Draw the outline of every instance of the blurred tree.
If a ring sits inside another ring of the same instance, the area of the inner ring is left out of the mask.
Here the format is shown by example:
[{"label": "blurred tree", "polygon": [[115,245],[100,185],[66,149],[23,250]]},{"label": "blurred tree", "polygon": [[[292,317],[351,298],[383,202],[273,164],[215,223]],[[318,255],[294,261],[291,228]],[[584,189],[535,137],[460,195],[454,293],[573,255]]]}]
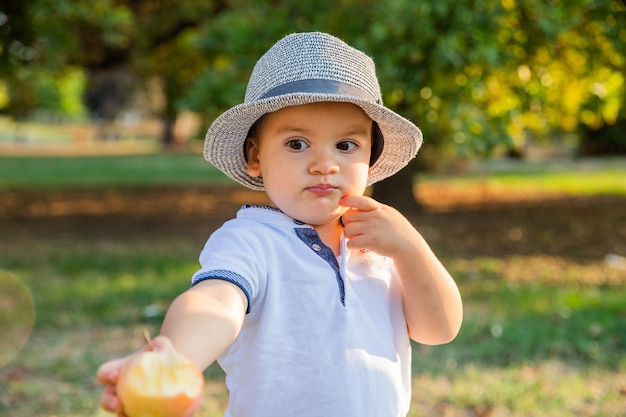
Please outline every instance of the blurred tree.
[{"label": "blurred tree", "polygon": [[[425,143],[416,162],[400,174],[379,184],[375,190],[375,197],[402,207],[414,206],[411,186],[416,169],[432,169],[444,158],[489,155],[494,152],[522,154],[528,137],[547,137],[559,131],[573,131],[587,123],[614,124],[618,116],[616,109],[624,109],[624,43],[626,39],[623,1],[583,1],[508,0],[415,2],[410,0],[376,1],[276,1],[271,2],[237,1],[203,28],[197,44],[209,63],[184,101],[185,105],[212,118],[225,109],[241,101],[247,78],[256,59],[276,40],[292,31],[322,30],[335,34],[374,57],[377,67],[386,105],[418,124],[424,132]],[[585,110],[590,105],[597,106],[594,110]]]},{"label": "blurred tree", "polygon": [[156,2],[152,0],[128,0],[127,3],[134,17],[135,26],[130,61],[132,68],[146,80],[155,82],[160,86],[163,102],[159,113],[164,123],[163,128],[162,140],[165,145],[173,143],[173,128],[180,109],[179,102],[187,93],[192,88],[192,84],[206,65],[206,59],[199,54],[195,43],[199,28],[210,23],[226,6],[225,1],[163,0]]},{"label": "blurred tree", "polygon": [[376,56],[386,104],[417,123],[424,132],[424,145],[416,162],[375,187],[374,196],[379,200],[389,202],[401,209],[408,209],[415,205],[412,187],[416,169],[432,169],[453,152],[463,157],[488,154],[497,146],[509,146],[510,137],[502,133],[504,120],[487,117],[487,108],[478,104],[474,92],[481,87],[485,77],[492,69],[505,65],[502,51],[495,36],[500,29],[500,20],[503,12],[497,1],[469,2],[440,1],[434,2],[414,2],[407,0],[396,0],[385,5],[378,4],[371,16],[364,48]]},{"label": "blurred tree", "polygon": [[31,15],[25,2],[8,2],[0,6],[0,80],[3,84],[7,98],[4,103],[4,108],[18,119],[37,106],[38,102],[33,89],[29,88],[35,78],[36,80],[41,73],[34,68],[29,68],[29,64],[37,58],[37,52],[32,46],[37,36],[33,26],[29,23],[31,19]]},{"label": "blurred tree", "polygon": [[138,89],[157,84],[160,88],[160,107],[151,109],[164,120],[163,143],[170,144],[173,139],[172,129],[178,112],[176,103],[186,92],[204,64],[192,42],[196,30],[222,8],[220,2],[184,0],[162,0],[157,2],[150,0],[32,0],[28,2],[13,2],[0,10],[0,34],[3,46],[0,50],[1,80],[8,86],[11,104],[5,110],[10,114],[24,113],[42,104],[33,92],[37,90],[38,72],[62,73],[69,67],[83,68],[87,73],[86,101],[93,115],[101,119],[113,119],[131,101]]},{"label": "blurred tree", "polygon": [[[589,131],[609,129],[626,116],[622,113],[626,105],[626,1],[599,1],[581,0],[554,2],[528,1],[517,4],[513,2],[501,2],[507,11],[504,22],[511,32],[505,41],[512,53],[514,66],[504,67],[493,73],[487,84],[489,91],[497,99],[484,101],[494,110],[498,107],[511,115],[506,131],[515,141],[516,147],[522,151],[528,134],[541,138],[554,137],[563,132],[583,133]],[[593,141],[603,141],[598,135]],[[497,110],[493,115],[498,118]]]},{"label": "blurred tree", "polygon": [[[118,48],[123,43],[124,37],[109,36],[110,40],[102,41],[101,33],[119,33],[128,19],[107,1],[85,2],[34,0],[27,2],[12,2],[0,6],[0,64],[1,76],[0,81],[6,85],[9,92],[10,100],[4,111],[14,116],[22,116],[36,108],[47,108],[59,111],[69,111],[63,107],[63,96],[67,94],[67,82],[80,72],[90,68],[106,54],[101,51]],[[114,15],[115,19],[107,18],[109,12]],[[90,47],[84,48],[83,43],[90,42]],[[49,100],[53,95],[57,95],[56,100]]]},{"label": "blurred tree", "polygon": [[33,0],[0,7],[0,34],[3,44],[0,54],[2,80],[19,80],[9,85],[16,103],[21,99],[26,109],[38,102],[29,83],[38,78],[37,71],[60,71],[68,65],[85,68],[93,81],[95,72],[127,67],[151,85],[158,84],[163,92],[163,104],[158,110],[165,122],[164,141],[171,141],[171,126],[180,108],[188,108],[205,115],[208,122],[225,109],[240,102],[254,62],[271,44],[289,32],[319,30],[335,34],[375,58],[386,105],[420,125],[426,139],[417,161],[398,176],[376,187],[376,197],[404,206],[412,205],[411,185],[416,169],[432,169],[444,159],[501,153],[523,154],[528,138],[551,137],[561,132],[591,132],[586,137],[598,140],[600,133],[624,122],[626,109],[626,0],[506,0],[417,2],[412,0],[290,0],[255,1],[251,0],[230,0],[198,2],[191,0]]}]

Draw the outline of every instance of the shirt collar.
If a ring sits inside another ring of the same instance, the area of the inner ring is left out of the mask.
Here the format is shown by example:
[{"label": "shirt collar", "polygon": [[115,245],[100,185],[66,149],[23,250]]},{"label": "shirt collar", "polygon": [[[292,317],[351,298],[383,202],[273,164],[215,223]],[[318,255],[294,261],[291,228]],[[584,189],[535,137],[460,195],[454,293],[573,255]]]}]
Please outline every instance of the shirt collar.
[{"label": "shirt collar", "polygon": [[260,205],[244,205],[237,213],[237,218],[253,218],[264,223],[277,226],[295,228],[293,227],[313,228],[312,226],[297,220],[290,217],[279,209],[275,207]]}]

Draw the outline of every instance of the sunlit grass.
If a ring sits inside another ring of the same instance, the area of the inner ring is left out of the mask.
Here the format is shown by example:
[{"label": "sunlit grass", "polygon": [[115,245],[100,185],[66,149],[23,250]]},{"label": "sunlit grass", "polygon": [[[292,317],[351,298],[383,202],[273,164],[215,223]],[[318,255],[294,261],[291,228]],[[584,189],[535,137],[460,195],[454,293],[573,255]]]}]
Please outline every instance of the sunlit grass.
[{"label": "sunlit grass", "polygon": [[168,153],[148,155],[104,156],[56,157],[0,157],[0,189],[27,189],[81,187],[88,187],[94,189],[105,187],[143,186],[171,184],[205,184],[211,182],[223,182],[228,181],[225,176],[203,159],[202,154]]},{"label": "sunlit grass", "polygon": [[459,189],[504,190],[510,190],[518,193],[531,192],[541,192],[579,195],[602,194],[626,195],[626,158],[582,158],[578,159],[555,160],[542,162],[538,161],[497,160],[477,161],[465,171],[452,173],[441,172],[434,174],[426,174],[421,176],[421,182],[435,184],[439,184]]},{"label": "sunlit grass", "polygon": [[504,368],[469,365],[443,375],[434,377],[427,374],[417,375],[414,379],[413,412],[410,416],[432,415],[437,416],[451,415],[468,416],[561,417],[578,416],[576,417],[621,416],[626,405],[626,400],[622,392],[626,379],[625,375],[592,369],[580,369],[557,359],[535,363],[524,363]]},{"label": "sunlit grass", "polygon": [[[202,158],[201,152],[191,153],[161,153],[145,155],[49,157],[0,156],[0,189],[84,187],[94,188],[112,186],[146,186],[168,184],[205,184],[211,182],[225,182],[230,180]],[[554,163],[486,161],[478,164],[469,172],[455,175],[439,174],[418,175],[417,179],[420,184],[443,185],[460,189],[507,190],[514,188],[516,192],[537,191],[578,195],[601,194],[626,195],[626,161],[618,159],[605,161],[569,161],[563,164]]]},{"label": "sunlit grass", "polygon": [[52,143],[63,144],[72,142],[71,130],[62,125],[56,125],[48,123],[18,123],[7,117],[0,117],[0,143],[7,143],[14,142],[18,143],[28,138],[29,141],[37,143]]},{"label": "sunlit grass", "polygon": [[626,168],[622,169],[611,169],[589,172],[581,171],[530,173],[494,173],[487,176],[474,176],[454,178],[447,178],[443,180],[436,178],[426,179],[423,183],[438,184],[444,184],[448,187],[454,187],[460,189],[476,188],[497,191],[514,189],[518,192],[538,191],[546,193],[551,193],[577,195],[592,195],[596,194],[619,195],[626,195]]}]

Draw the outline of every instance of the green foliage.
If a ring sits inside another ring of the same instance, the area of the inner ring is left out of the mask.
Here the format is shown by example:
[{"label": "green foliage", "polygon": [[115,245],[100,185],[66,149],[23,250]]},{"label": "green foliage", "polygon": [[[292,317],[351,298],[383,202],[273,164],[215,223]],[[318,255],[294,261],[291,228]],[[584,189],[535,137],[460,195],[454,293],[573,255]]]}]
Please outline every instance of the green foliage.
[{"label": "green foliage", "polygon": [[86,83],[86,78],[84,73],[81,69],[68,67],[57,83],[60,96],[58,105],[60,113],[75,118],[80,118],[86,115],[86,110],[82,98]]},{"label": "green foliage", "polygon": [[[41,84],[58,77],[39,77],[40,72],[59,73],[67,64],[97,72],[121,67],[130,68],[147,83],[156,83],[163,94],[163,105],[155,110],[171,122],[181,108],[188,108],[212,118],[225,109],[242,101],[246,80],[256,59],[279,38],[294,31],[322,30],[338,36],[375,57],[386,104],[417,123],[424,130],[428,152],[468,156],[523,149],[529,138],[548,138],[556,132],[577,132],[581,126],[592,130],[614,125],[624,117],[626,81],[626,6],[623,1],[564,0],[560,1],[528,0],[489,0],[478,2],[392,0],[286,1],[261,2],[248,0],[198,2],[190,0],[181,1],[36,0],[0,7],[0,36],[4,45],[0,50],[0,66],[5,74],[0,81],[9,91],[10,102],[5,111],[19,116],[42,104],[50,107],[52,89]],[[48,95],[33,94],[43,89]]]},{"label": "green foliage", "polygon": [[0,81],[8,90],[9,100],[3,110],[9,114],[19,118],[24,117],[35,109],[53,110],[63,116],[80,117],[84,112],[81,101],[85,83],[83,77],[84,56],[94,52],[94,47],[83,47],[80,42],[98,42],[100,38],[98,32],[84,33],[85,20],[103,25],[103,33],[120,33],[119,25],[112,25],[104,15],[117,9],[108,1],[101,1],[85,3],[63,0],[51,2],[46,0],[28,2],[12,2],[11,6],[0,6],[0,16],[5,18],[0,27]]},{"label": "green foliage", "polygon": [[85,77],[83,71],[77,68],[67,67],[64,71],[57,74],[52,74],[45,72],[37,74],[36,89],[34,93],[37,99],[37,106],[38,110],[46,110],[67,118],[75,119],[79,119],[85,116],[86,110],[82,100],[83,93],[85,86]]},{"label": "green foliage", "polygon": [[[438,1],[434,3],[396,0],[388,2],[355,1],[315,2],[315,10],[311,10],[311,2],[279,2],[269,11],[267,3],[245,2],[245,8],[219,14],[198,38],[201,50],[210,63],[198,79],[197,87],[189,92],[185,103],[196,111],[205,110],[212,116],[242,101],[244,84],[254,62],[275,40],[292,31],[323,30],[338,36],[375,57],[386,104],[419,124],[425,132],[426,146],[435,148],[437,153],[452,153],[464,156],[486,155],[512,148],[521,150],[529,137],[545,138],[557,131],[573,131],[580,125],[613,124],[626,99],[623,74],[625,28],[618,23],[624,19],[624,6],[618,2],[574,2],[557,4],[538,0],[519,4],[513,1],[459,2]],[[271,12],[272,20],[258,18]]]}]

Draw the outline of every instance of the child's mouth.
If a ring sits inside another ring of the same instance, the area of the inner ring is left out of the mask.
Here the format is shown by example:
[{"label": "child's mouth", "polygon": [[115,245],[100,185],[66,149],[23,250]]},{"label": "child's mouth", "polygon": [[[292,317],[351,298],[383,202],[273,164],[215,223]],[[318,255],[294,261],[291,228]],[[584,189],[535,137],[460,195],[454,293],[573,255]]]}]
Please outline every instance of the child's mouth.
[{"label": "child's mouth", "polygon": [[307,187],[306,190],[316,195],[321,196],[329,195],[338,191],[338,187],[335,186],[331,184],[327,184],[321,183],[310,187]]}]

